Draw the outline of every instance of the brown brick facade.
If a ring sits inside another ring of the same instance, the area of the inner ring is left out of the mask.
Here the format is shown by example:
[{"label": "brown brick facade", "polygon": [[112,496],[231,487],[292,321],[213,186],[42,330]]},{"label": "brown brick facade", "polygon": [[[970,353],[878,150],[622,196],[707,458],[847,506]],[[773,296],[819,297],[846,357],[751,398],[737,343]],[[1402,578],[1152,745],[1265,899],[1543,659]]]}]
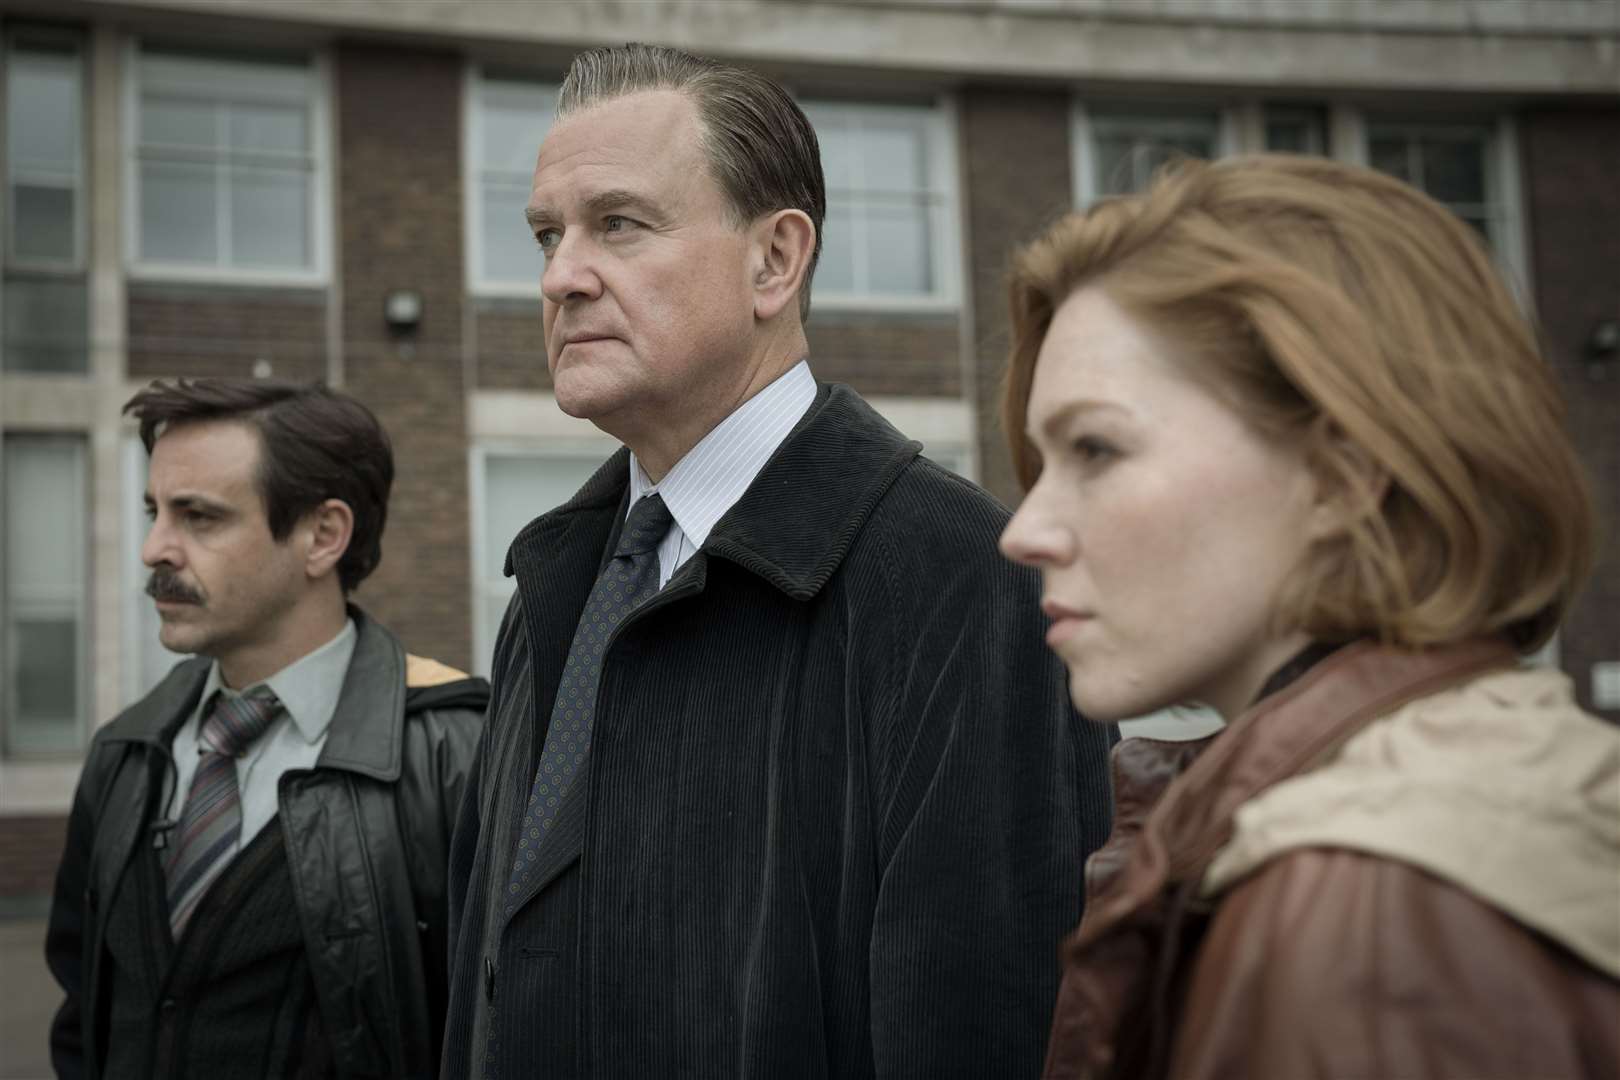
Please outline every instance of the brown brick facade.
[{"label": "brown brick facade", "polygon": [[47,898],[51,893],[65,838],[67,818],[63,816],[0,816],[0,898]]},{"label": "brown brick facade", "polygon": [[960,119],[967,192],[968,250],[976,333],[975,372],[981,484],[1013,506],[1020,498],[999,416],[1000,387],[1008,344],[1005,273],[1011,252],[1072,205],[1069,126],[1070,98],[1064,91],[1044,92],[968,87],[962,94]]},{"label": "brown brick facade", "polygon": [[[1620,356],[1597,368],[1588,364],[1584,349],[1596,324],[1620,316],[1620,108],[1532,111],[1521,118],[1526,203],[1537,308],[1546,348],[1564,386],[1574,435],[1587,467],[1600,514],[1599,561],[1592,578],[1565,625],[1561,645],[1562,666],[1572,674],[1583,703],[1590,709],[1591,669],[1595,662],[1620,660]],[[1603,715],[1620,721],[1620,710],[1608,710]]]},{"label": "brown brick facade", "polygon": [[532,299],[498,298],[479,298],[473,301],[477,347],[477,381],[479,389],[494,390],[548,391],[553,385],[546,359],[542,319],[542,304],[538,291]]},{"label": "brown brick facade", "polygon": [[864,395],[890,395],[958,398],[962,393],[960,319],[955,311],[928,314],[819,312],[813,308],[806,328],[813,371],[820,380],[846,383]]},{"label": "brown brick facade", "polygon": [[[955,311],[936,313],[861,313],[813,310],[807,328],[813,368],[819,379],[848,383],[863,394],[938,397],[959,397],[962,391],[959,316]],[[477,340],[477,384],[483,390],[547,391],[552,385],[545,358],[540,299],[481,298],[473,301]]]},{"label": "brown brick facade", "polygon": [[[471,664],[470,570],[467,477],[466,386],[462,350],[464,308],[460,128],[463,65],[459,56],[344,46],[335,55],[344,368],[346,389],[371,406],[393,436],[397,470],[381,567],[359,590],[358,601],[401,637],[408,649],[465,668]],[[423,318],[409,338],[396,338],[383,320],[384,297],[393,289],[412,289],[423,297]]]},{"label": "brown brick facade", "polygon": [[328,293],[322,288],[276,289],[250,287],[132,282],[129,286],[127,310],[128,372],[132,378],[175,376],[250,376],[259,360],[267,361],[272,376],[296,380],[324,379],[327,374],[326,322]]}]

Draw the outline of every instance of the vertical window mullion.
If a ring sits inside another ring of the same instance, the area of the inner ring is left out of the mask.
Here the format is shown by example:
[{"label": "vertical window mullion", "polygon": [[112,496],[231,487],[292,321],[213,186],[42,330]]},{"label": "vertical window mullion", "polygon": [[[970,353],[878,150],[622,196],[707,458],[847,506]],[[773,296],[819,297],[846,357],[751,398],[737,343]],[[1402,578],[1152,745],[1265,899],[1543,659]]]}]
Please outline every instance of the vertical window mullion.
[{"label": "vertical window mullion", "polygon": [[216,218],[217,240],[215,258],[218,266],[235,266],[235,256],[231,225],[232,219],[229,141],[229,105],[223,102],[216,102],[213,107],[215,140],[213,149],[216,165]]},{"label": "vertical window mullion", "polygon": [[851,179],[854,190],[863,194],[851,201],[850,225],[854,246],[853,250],[852,279],[857,292],[866,293],[871,291],[868,211],[870,199],[868,192],[864,155],[860,151],[865,128],[863,119],[851,110],[846,113],[850,138],[852,173]]}]

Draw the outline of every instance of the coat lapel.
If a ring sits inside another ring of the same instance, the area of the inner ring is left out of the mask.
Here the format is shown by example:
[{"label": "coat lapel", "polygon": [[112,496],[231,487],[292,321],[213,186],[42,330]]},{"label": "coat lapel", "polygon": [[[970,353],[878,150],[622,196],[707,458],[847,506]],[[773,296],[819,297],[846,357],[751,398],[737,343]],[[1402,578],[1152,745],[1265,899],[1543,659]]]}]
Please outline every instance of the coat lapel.
[{"label": "coat lapel", "polygon": [[[784,441],[737,503],[719,521],[702,548],[642,613],[703,591],[711,557],[732,562],[799,600],[810,600],[834,574],[868,517],[893,482],[920,452],[920,444],[906,439],[846,386],[823,384],[811,409]],[[496,722],[520,726],[507,737],[512,763],[509,800],[496,799],[494,820],[502,823],[506,844],[491,869],[492,888],[504,897],[524,810],[572,638],[608,548],[624,515],[628,493],[628,451],[620,448],[568,503],[528,524],[514,541],[506,557],[506,575],[516,577],[526,636],[530,681],[529,716],[499,717]],[[514,904],[503,904],[500,926],[548,886],[581,854],[589,815],[590,766],[564,799],[529,884]]]}]

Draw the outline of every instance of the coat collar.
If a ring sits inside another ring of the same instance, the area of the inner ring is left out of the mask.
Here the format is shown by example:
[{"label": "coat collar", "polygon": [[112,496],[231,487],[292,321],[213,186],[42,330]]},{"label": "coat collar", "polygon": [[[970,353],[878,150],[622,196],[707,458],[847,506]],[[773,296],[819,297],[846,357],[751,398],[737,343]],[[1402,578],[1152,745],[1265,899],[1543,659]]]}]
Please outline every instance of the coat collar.
[{"label": "coat collar", "polygon": [[[405,659],[402,647],[389,632],[352,605],[347,609],[357,628],[358,639],[317,767],[352,771],[387,782],[397,780],[402,768],[402,735],[405,693]],[[109,727],[104,741],[142,743],[166,749],[176,728],[195,709],[212,663],[207,658],[195,658],[179,663],[151,693],[124,712]]]},{"label": "coat collar", "polygon": [[[851,389],[841,384],[819,384],[816,400],[736,504],[718,521],[701,550],[749,570],[796,599],[810,599],[830,580],[883,494],[922,448],[919,443],[906,439]],[[515,539],[506,559],[505,574],[512,577],[516,568],[515,552],[562,542],[572,528],[622,506],[629,483],[628,451],[622,448],[603,465],[569,502],[532,522]]]},{"label": "coat collar", "polygon": [[1430,650],[1405,652],[1362,641],[1344,646],[1285,688],[1258,702],[1216,736],[1193,745],[1126,739],[1114,751],[1116,815],[1102,861],[1087,865],[1087,894],[1081,925],[1062,945],[1063,976],[1053,1021],[1044,1076],[1055,1077],[1107,1075],[1128,1058],[1133,1075],[1162,1076],[1168,1037],[1162,1006],[1173,970],[1161,961],[1177,955],[1180,922],[1210,861],[1231,836],[1236,809],[1257,794],[1308,769],[1373,720],[1407,702],[1515,661],[1513,651],[1501,641],[1482,639]]}]

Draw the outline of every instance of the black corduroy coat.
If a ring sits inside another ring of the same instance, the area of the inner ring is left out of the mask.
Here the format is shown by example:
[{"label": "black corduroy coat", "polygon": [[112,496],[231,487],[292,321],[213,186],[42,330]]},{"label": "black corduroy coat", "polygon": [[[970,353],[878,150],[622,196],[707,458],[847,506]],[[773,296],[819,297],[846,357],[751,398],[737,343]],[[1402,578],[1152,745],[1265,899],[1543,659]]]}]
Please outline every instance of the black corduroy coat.
[{"label": "black corduroy coat", "polygon": [[1058,941],[1080,918],[1083,860],[1109,831],[1107,753],[1113,729],[1087,724],[1069,706],[1061,667],[1043,646],[1036,574],[1003,560],[995,546],[1008,512],[985,492],[930,462],[847,387],[822,385],[810,411],[672,581],[619,626],[606,651],[587,765],[560,810],[529,891],[511,911],[506,892],[517,831],[572,634],[627,501],[627,451],[614,455],[571,501],[523,529],[506,561],[519,586],[495,650],[492,708],[451,849],[451,1003],[443,1062],[445,1077],[1020,1077],[1038,1073],[1056,989]]}]

